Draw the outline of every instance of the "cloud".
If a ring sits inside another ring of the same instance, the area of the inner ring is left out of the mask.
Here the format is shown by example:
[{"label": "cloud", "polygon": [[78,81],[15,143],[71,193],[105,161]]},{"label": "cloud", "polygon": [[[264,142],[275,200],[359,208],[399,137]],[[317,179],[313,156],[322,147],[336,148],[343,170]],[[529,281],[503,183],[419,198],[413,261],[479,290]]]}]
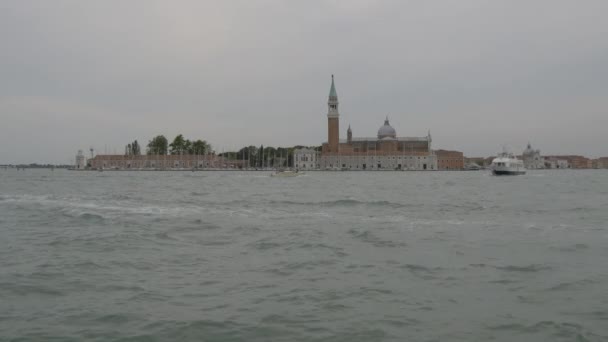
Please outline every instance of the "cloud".
[{"label": "cloud", "polygon": [[[341,104],[343,134],[349,122],[357,135],[372,136],[388,113],[399,134],[408,136],[423,135],[431,128],[437,147],[462,149],[467,155],[491,155],[505,143],[524,146],[528,142],[553,153],[608,154],[605,135],[598,124],[605,124],[608,47],[608,26],[602,16],[608,9],[606,1],[579,2],[539,0],[522,3],[506,1],[330,1],[114,1],[90,2],[61,0],[53,1],[7,1],[0,3],[0,40],[4,44],[0,57],[1,141],[26,136],[18,151],[0,149],[0,162],[61,161],[88,145],[121,147],[136,138],[143,142],[160,132],[171,137],[179,133],[208,140],[217,147],[236,148],[244,144],[265,145],[319,144],[326,139],[326,104],[330,75],[335,73]],[[499,134],[486,134],[497,122]],[[91,132],[91,123],[103,128]]]}]

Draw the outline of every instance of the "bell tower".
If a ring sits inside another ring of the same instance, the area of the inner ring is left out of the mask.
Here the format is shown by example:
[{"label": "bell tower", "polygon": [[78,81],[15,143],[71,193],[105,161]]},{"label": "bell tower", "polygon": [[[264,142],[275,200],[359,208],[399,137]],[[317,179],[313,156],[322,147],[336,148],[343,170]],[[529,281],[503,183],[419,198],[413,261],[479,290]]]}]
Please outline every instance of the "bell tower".
[{"label": "bell tower", "polygon": [[347,143],[350,144],[352,143],[352,131],[350,125],[349,126],[347,132]]},{"label": "bell tower", "polygon": [[329,95],[328,104],[328,115],[327,113],[328,121],[328,152],[337,153],[339,148],[339,116],[338,105],[339,105],[337,93],[335,87],[334,81],[334,77],[332,74],[332,81]]}]

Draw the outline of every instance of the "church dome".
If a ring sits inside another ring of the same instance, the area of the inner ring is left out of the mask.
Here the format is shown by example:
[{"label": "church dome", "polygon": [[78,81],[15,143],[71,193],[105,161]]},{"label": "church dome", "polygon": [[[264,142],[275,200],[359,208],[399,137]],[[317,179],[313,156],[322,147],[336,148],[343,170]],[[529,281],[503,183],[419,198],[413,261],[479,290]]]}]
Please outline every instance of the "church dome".
[{"label": "church dome", "polygon": [[528,143],[527,148],[524,150],[523,155],[532,155],[534,154],[534,150],[532,148],[530,143]]},{"label": "church dome", "polygon": [[396,132],[394,128],[390,125],[388,118],[385,119],[384,125],[379,128],[378,133],[378,139],[381,139],[389,137],[390,138],[396,138]]}]

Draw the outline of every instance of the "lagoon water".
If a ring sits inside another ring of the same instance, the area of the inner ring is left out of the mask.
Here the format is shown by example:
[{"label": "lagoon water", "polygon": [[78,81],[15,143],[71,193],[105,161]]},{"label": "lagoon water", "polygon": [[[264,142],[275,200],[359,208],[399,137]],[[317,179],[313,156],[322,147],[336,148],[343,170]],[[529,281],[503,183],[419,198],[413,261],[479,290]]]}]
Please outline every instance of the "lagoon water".
[{"label": "lagoon water", "polygon": [[270,178],[267,172],[83,172],[59,170],[0,170],[0,341],[482,341],[608,341],[608,172],[604,170],[578,170],[532,171],[523,177],[494,177],[483,172],[311,172],[297,178]]}]

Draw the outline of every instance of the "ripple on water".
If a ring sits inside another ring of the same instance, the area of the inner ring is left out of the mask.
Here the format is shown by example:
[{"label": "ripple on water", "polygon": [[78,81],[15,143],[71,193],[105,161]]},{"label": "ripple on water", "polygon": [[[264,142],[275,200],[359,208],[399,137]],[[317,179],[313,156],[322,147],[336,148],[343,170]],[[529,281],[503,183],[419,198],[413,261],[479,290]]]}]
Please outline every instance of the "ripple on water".
[{"label": "ripple on water", "polygon": [[415,264],[405,264],[398,267],[408,271],[415,276],[422,279],[427,280],[434,279],[437,277],[437,273],[443,270],[441,267],[429,267],[421,265]]},{"label": "ripple on water", "polygon": [[283,276],[289,276],[301,271],[309,271],[328,266],[335,265],[338,261],[331,259],[322,259],[318,260],[311,260],[299,262],[281,262],[275,265],[279,267],[272,267],[266,270],[266,271],[276,275]]},{"label": "ripple on water", "polygon": [[[547,172],[541,183],[525,178],[496,179],[473,173],[309,173],[309,177],[276,181],[265,175],[257,178],[251,173],[205,173],[206,178],[185,177],[183,173],[65,173],[64,177],[28,184],[26,172],[13,180],[0,170],[0,336],[14,340],[135,341],[482,341],[608,341],[608,301],[604,261],[608,248],[604,244],[608,211],[597,209],[605,202],[608,173]],[[598,181],[589,187],[590,178]]]},{"label": "ripple on water", "polygon": [[286,247],[286,250],[300,249],[307,250],[311,252],[328,251],[335,256],[340,257],[345,257],[349,254],[345,252],[343,248],[323,243],[316,243],[304,242],[302,243],[297,243],[291,244]]},{"label": "ripple on water", "polygon": [[598,282],[597,280],[590,278],[581,279],[572,281],[565,282],[561,282],[548,288],[545,290],[550,292],[555,291],[569,291],[582,290],[583,288]]},{"label": "ripple on water", "polygon": [[169,235],[168,232],[159,232],[154,234],[154,236],[158,239],[162,240],[179,241],[179,240]]},{"label": "ripple on water", "polygon": [[79,222],[84,223],[102,223],[107,219],[102,214],[91,212],[84,212],[76,210],[67,210],[62,213],[68,217],[78,219]]},{"label": "ripple on water", "polygon": [[518,323],[499,324],[497,325],[489,326],[488,329],[492,331],[506,331],[510,333],[514,333],[524,335],[533,335],[538,337],[542,336],[547,337],[551,337],[557,340],[570,341],[600,341],[596,339],[600,337],[585,330],[583,326],[579,324],[567,322],[541,321],[529,325]]},{"label": "ripple on water", "polygon": [[517,272],[532,273],[536,273],[550,270],[552,269],[551,267],[547,265],[537,264],[529,264],[531,265],[518,266],[518,265],[496,266],[495,267],[496,269],[507,272]]},{"label": "ripple on water", "polygon": [[254,324],[248,325],[229,320],[216,321],[210,320],[196,320],[194,321],[158,321],[144,326],[143,330],[148,332],[139,337],[147,337],[152,340],[169,341],[267,341],[270,336],[273,339],[281,339],[287,336],[295,337],[292,331],[290,334],[284,327],[271,327],[266,324]]},{"label": "ripple on water", "polygon": [[347,232],[356,239],[363,242],[370,244],[376,247],[381,247],[400,248],[407,247],[407,243],[400,241],[396,241],[392,239],[385,239],[381,238],[370,230],[360,229],[351,229]]},{"label": "ripple on water", "polygon": [[277,242],[272,238],[265,238],[267,237],[251,242],[246,245],[247,249],[251,249],[259,251],[266,251],[276,249],[281,249],[286,248],[286,244]]},{"label": "ripple on water", "polygon": [[399,209],[397,208],[416,207],[420,205],[418,204],[410,205],[387,201],[382,200],[380,201],[362,201],[354,199],[340,199],[338,200],[328,201],[308,202],[286,201],[269,201],[269,205],[282,205],[280,206],[289,205],[297,206],[314,207],[323,207],[327,208],[338,207],[367,207],[374,208],[372,207],[388,208]]},{"label": "ripple on water", "polygon": [[64,291],[51,287],[47,284],[29,284],[21,282],[20,283],[8,282],[0,282],[0,297],[3,297],[3,293],[10,295],[23,296],[29,297],[38,295],[55,297],[58,296],[65,296],[67,293]]},{"label": "ripple on water", "polygon": [[548,248],[555,251],[564,252],[576,252],[585,250],[589,249],[589,245],[584,243],[574,243],[576,244],[571,244],[555,246],[551,246]]},{"label": "ripple on water", "polygon": [[177,224],[172,220],[171,230],[177,232],[191,232],[211,230],[219,230],[223,226],[209,222],[206,222],[201,219],[196,219],[191,221]]}]

